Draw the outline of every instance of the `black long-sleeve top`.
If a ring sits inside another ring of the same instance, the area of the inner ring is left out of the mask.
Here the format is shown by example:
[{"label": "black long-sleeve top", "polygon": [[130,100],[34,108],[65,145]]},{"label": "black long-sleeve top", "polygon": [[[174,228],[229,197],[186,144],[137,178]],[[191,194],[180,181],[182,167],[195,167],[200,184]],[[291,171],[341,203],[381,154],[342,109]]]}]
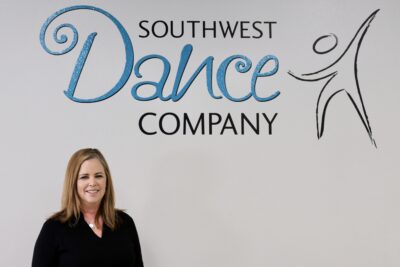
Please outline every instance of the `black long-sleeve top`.
[{"label": "black long-sleeve top", "polygon": [[113,231],[104,224],[101,238],[97,236],[81,216],[77,224],[72,226],[67,223],[63,223],[49,218],[44,224],[36,242],[33,255],[32,267],[113,267],[143,267],[140,245],[138,236],[135,225],[131,217],[125,213],[119,211],[118,215],[120,219],[120,223],[114,231]]}]

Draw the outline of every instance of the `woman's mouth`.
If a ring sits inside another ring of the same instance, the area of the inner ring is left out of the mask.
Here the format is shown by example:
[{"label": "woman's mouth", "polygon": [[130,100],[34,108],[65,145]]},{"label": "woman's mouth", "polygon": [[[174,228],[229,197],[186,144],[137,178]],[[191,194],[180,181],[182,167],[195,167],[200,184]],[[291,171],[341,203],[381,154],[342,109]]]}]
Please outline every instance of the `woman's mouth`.
[{"label": "woman's mouth", "polygon": [[91,194],[95,194],[99,192],[101,190],[97,189],[89,189],[91,190],[87,190],[84,192]]}]

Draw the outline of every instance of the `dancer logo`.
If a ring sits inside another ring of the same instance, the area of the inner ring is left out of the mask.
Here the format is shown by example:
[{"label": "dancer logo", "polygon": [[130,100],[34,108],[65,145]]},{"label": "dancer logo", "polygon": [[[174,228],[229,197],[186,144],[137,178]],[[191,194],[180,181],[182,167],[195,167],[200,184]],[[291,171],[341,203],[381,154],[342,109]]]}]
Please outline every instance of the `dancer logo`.
[{"label": "dancer logo", "polygon": [[[337,60],[323,69],[309,73],[297,75],[290,71],[288,73],[295,78],[302,81],[310,82],[322,80],[326,81],[319,94],[316,107],[316,115],[317,137],[321,138],[324,132],[325,117],[329,103],[333,98],[340,93],[345,92],[353,105],[366,130],[373,145],[376,146],[376,143],[372,135],[372,131],[362,96],[358,75],[358,56],[362,43],[371,23],[375,17],[379,9],[371,14],[362,24],[344,51]],[[324,54],[329,52],[337,47],[338,39],[336,35],[332,34],[319,37],[314,43],[313,48],[314,52],[318,54]],[[329,49],[325,51],[321,51],[317,50],[317,46],[320,41],[329,37],[333,37],[335,41],[334,45]],[[351,76],[352,83],[346,83],[348,76]]]}]

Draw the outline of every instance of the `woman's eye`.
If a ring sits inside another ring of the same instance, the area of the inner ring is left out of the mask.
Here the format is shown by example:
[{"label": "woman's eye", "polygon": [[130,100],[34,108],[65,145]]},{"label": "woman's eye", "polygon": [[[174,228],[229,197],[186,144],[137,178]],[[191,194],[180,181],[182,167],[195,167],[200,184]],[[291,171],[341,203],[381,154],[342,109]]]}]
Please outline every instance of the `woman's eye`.
[{"label": "woman's eye", "polygon": [[83,176],[78,179],[87,179],[89,177],[85,176]]},{"label": "woman's eye", "polygon": [[103,178],[103,176],[102,175],[98,175],[98,176],[95,177],[97,178]]}]

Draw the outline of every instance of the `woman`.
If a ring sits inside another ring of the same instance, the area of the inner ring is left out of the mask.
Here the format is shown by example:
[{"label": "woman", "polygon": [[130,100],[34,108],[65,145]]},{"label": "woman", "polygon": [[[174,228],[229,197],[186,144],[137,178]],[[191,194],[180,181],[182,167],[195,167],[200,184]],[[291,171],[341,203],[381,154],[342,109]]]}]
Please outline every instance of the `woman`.
[{"label": "woman", "polygon": [[32,267],[74,267],[81,266],[88,267],[92,266],[133,267],[142,267],[143,265],[138,235],[133,221],[130,216],[114,207],[114,192],[110,170],[105,159],[98,149],[80,149],[73,154],[68,164],[65,177],[61,210],[48,219],[44,224],[35,245],[32,263]]}]

